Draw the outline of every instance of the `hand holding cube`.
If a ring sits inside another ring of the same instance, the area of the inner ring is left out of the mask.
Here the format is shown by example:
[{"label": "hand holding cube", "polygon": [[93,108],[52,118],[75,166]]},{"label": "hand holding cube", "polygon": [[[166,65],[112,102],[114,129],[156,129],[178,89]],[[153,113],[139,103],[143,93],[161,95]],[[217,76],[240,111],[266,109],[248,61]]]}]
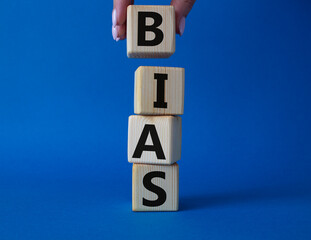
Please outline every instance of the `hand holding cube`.
[{"label": "hand holding cube", "polygon": [[[113,39],[117,41],[122,40],[126,38],[126,29],[127,11],[127,7],[132,4],[134,4],[134,0],[114,0],[113,2],[112,21],[112,33]],[[170,5],[174,6],[175,10],[176,22],[176,33],[182,36],[185,28],[185,19],[192,8],[192,7],[195,2],[195,0],[172,0]]]}]

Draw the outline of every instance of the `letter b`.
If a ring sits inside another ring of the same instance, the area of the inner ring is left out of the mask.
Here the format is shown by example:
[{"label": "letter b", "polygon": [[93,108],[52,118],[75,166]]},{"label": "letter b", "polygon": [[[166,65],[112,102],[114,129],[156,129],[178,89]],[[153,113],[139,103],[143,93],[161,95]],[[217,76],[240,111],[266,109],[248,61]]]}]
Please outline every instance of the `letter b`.
[{"label": "letter b", "polygon": [[[162,16],[159,14],[155,12],[138,12],[138,46],[155,46],[159,44],[163,41],[164,35],[163,37],[163,33],[158,27],[161,25],[162,21]],[[152,31],[155,35],[155,36],[153,40],[146,40],[146,32],[148,31]],[[147,18],[151,18],[155,21],[153,25],[147,25]]]}]

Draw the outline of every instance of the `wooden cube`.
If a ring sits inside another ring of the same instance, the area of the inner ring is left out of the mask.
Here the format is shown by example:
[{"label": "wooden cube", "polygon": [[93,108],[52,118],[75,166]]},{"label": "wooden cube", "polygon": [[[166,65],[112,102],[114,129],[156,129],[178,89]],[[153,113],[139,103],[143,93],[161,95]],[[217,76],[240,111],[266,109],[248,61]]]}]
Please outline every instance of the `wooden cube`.
[{"label": "wooden cube", "polygon": [[175,37],[176,33],[175,26],[175,11],[173,6],[160,6],[130,5],[127,9],[127,54],[129,58],[166,58],[172,55],[175,51]]},{"label": "wooden cube", "polygon": [[129,117],[128,136],[128,161],[132,163],[139,163],[167,165],[172,164],[180,159],[181,155],[181,118],[176,116],[145,116],[133,115]]},{"label": "wooden cube", "polygon": [[179,167],[177,163],[171,165],[157,165],[137,164],[133,164],[132,183],[132,211],[178,211],[179,199]]},{"label": "wooden cube", "polygon": [[141,66],[136,70],[135,75],[135,86],[134,107],[134,111],[136,114],[149,115],[182,115],[184,111],[184,95],[185,73],[184,68],[166,67],[149,67]]}]

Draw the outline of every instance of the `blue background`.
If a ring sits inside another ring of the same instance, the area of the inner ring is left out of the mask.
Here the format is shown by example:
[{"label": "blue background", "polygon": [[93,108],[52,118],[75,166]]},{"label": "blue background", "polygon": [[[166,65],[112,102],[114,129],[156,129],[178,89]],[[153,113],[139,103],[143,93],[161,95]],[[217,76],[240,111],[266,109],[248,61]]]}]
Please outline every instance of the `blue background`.
[{"label": "blue background", "polygon": [[[111,34],[111,21],[112,1],[98,0],[81,1],[55,0],[1,0],[0,5],[0,239],[128,239],[250,239],[311,239],[311,3],[307,0],[234,0],[218,0],[198,1],[186,21],[185,35],[176,39],[176,52],[170,59],[127,59],[126,54],[126,42],[113,42]],[[180,166],[180,211],[175,213],[132,213],[131,208],[131,165],[127,161],[127,117],[133,113],[134,71],[141,65],[182,67],[186,68],[185,111],[183,117],[183,145]],[[168,4],[168,1],[135,1],[140,4]]]}]

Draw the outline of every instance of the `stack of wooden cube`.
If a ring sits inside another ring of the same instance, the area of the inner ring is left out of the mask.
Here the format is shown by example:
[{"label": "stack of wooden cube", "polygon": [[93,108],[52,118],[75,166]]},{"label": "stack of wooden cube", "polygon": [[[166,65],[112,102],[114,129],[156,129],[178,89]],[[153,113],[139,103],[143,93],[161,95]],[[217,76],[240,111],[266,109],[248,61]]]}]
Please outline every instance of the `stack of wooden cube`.
[{"label": "stack of wooden cube", "polygon": [[[132,211],[177,211],[179,203],[179,167],[176,162],[181,159],[181,136],[182,126],[181,119],[178,115],[182,115],[184,110],[184,69],[172,67],[147,67],[141,66],[136,70],[135,75],[134,109],[135,115],[129,116],[128,137],[128,162],[133,163],[132,190]],[[175,12],[173,6],[144,6],[130,5],[127,10],[127,53],[129,58],[161,58],[171,56],[175,51]]]}]

